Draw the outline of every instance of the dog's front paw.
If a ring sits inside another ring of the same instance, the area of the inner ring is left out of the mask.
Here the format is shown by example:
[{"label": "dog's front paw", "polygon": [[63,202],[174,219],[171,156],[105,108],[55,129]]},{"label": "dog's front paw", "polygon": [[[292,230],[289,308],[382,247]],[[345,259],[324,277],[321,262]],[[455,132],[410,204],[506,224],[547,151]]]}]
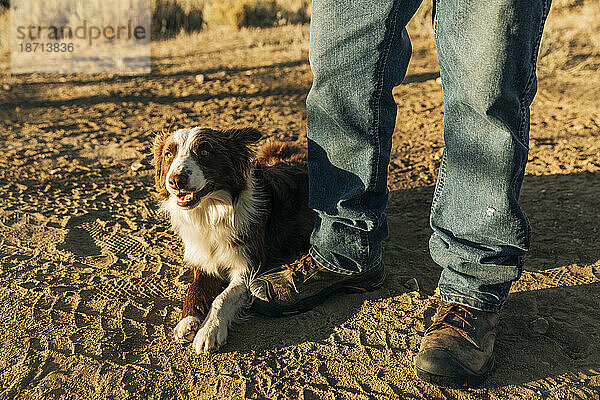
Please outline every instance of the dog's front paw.
[{"label": "dog's front paw", "polygon": [[193,347],[197,354],[211,352],[218,350],[226,342],[228,333],[227,324],[216,322],[218,321],[206,321],[196,334],[193,341]]},{"label": "dog's front paw", "polygon": [[174,339],[178,342],[191,342],[194,338],[194,336],[198,330],[200,324],[200,320],[194,316],[188,316],[179,321],[179,322],[174,329]]}]

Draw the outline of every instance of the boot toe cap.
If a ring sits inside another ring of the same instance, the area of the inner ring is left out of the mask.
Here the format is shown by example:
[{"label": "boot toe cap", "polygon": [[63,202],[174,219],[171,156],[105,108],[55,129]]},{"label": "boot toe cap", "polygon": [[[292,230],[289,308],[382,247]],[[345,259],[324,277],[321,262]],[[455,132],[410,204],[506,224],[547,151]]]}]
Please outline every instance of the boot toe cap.
[{"label": "boot toe cap", "polygon": [[472,372],[467,369],[461,362],[456,359],[454,355],[445,349],[441,348],[432,348],[420,351],[415,360],[415,366],[419,369],[434,375],[447,376],[463,376]]},{"label": "boot toe cap", "polygon": [[458,359],[448,350],[441,348],[431,348],[420,351],[415,360],[416,374],[420,379],[439,386],[451,388],[462,388],[475,387],[481,384],[486,377],[493,364],[493,358],[492,356],[480,371],[474,371]]}]

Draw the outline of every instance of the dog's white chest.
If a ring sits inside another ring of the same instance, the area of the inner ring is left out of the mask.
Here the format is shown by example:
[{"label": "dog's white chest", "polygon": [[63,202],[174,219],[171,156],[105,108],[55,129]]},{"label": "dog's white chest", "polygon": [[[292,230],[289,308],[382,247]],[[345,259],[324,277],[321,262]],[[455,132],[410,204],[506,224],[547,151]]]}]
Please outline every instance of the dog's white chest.
[{"label": "dog's white chest", "polygon": [[204,215],[197,215],[193,218],[187,218],[177,221],[173,221],[185,246],[184,261],[207,272],[229,279],[233,272],[239,272],[247,268],[246,261],[238,246],[232,245],[235,234],[233,215],[233,211],[226,206],[216,206],[215,209],[206,209]]}]

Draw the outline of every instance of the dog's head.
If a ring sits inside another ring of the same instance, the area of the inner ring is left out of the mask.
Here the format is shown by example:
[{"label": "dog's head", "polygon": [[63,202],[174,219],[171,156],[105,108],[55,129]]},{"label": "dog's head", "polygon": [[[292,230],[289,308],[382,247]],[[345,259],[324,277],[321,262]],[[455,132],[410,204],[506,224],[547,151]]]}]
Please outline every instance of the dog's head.
[{"label": "dog's head", "polygon": [[186,209],[192,209],[204,198],[215,192],[223,190],[233,195],[237,194],[246,187],[253,156],[252,146],[261,138],[260,132],[253,128],[235,129],[223,131],[197,127],[190,129],[181,129],[171,133],[159,133],[155,139],[154,147],[155,183],[158,194],[160,200],[165,200],[174,195],[179,207]]}]

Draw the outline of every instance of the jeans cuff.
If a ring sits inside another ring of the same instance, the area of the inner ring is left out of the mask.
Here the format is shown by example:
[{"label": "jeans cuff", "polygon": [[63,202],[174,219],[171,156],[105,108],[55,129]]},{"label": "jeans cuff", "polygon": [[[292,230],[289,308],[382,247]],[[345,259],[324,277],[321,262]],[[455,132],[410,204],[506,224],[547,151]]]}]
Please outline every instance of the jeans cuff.
[{"label": "jeans cuff", "polygon": [[441,299],[445,302],[454,303],[458,304],[478,310],[488,312],[499,312],[501,309],[503,304],[494,304],[472,297],[465,296],[453,294],[444,293],[440,287],[440,295]]},{"label": "jeans cuff", "polygon": [[[330,262],[313,246],[309,250],[309,254],[314,258],[316,262],[320,264],[326,269],[332,272],[345,275],[356,275],[360,273],[352,271],[339,267],[334,264]],[[364,269],[360,272],[361,274],[381,264],[381,258],[377,258],[372,265]]]}]

